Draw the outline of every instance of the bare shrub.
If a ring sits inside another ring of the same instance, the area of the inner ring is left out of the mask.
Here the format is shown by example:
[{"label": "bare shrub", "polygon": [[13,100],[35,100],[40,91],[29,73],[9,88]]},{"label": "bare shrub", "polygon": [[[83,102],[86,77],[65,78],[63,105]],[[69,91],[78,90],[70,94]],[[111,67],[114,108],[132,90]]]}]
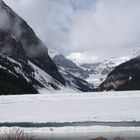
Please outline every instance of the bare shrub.
[{"label": "bare shrub", "polygon": [[3,140],[34,140],[34,139],[22,130],[18,129],[15,130],[7,132],[8,131],[6,131],[0,134],[0,139]]},{"label": "bare shrub", "polygon": [[107,139],[103,137],[100,137],[96,138],[91,140],[107,140]]},{"label": "bare shrub", "polygon": [[115,137],[114,140],[125,140],[123,138],[119,137]]}]

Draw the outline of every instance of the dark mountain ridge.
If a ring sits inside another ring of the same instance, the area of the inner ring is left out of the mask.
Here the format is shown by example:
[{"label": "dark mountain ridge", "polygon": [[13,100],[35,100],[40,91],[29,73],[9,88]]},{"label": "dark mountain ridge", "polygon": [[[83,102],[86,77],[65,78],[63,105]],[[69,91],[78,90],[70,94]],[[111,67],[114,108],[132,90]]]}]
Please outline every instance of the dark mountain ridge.
[{"label": "dark mountain ridge", "polygon": [[[56,64],[52,60],[48,54],[48,49],[36,35],[30,26],[19,16],[8,6],[1,0],[0,1],[0,78],[0,95],[19,94],[34,94],[38,93],[43,88],[47,89],[46,92],[52,92],[55,90],[60,90],[66,88],[73,89],[73,91],[93,91],[94,88],[92,84],[90,84],[82,79],[78,78],[71,74],[64,71],[58,70]],[[76,67],[73,62],[70,67],[73,65]],[[80,71],[82,69],[77,67]]]},{"label": "dark mountain ridge", "polygon": [[53,60],[57,66],[62,68],[63,69],[64,69],[71,74],[80,78],[84,79],[88,77],[89,77],[88,71],[81,68],[75,63],[69,59],[67,59],[64,55],[60,54],[55,56],[54,56]]},{"label": "dark mountain ridge", "polygon": [[85,70],[79,67],[73,62],[65,57],[64,55],[60,54],[58,55],[56,55],[53,59],[53,60],[57,66],[59,71],[66,81],[66,85],[73,88],[73,89],[77,89],[83,92],[88,92],[95,91],[94,85],[84,80],[84,78],[87,78],[88,76],[88,71]]},{"label": "dark mountain ridge", "polygon": [[[65,81],[63,77],[59,73],[55,64],[51,59],[48,54],[48,49],[36,35],[30,26],[19,16],[8,6],[1,0],[0,1],[0,78],[0,94],[27,94],[38,93],[38,89],[43,88],[47,88],[48,90],[52,89],[57,90],[55,89],[60,90],[60,86],[65,86]],[[45,78],[39,73],[41,72],[45,73]]]},{"label": "dark mountain ridge", "polygon": [[[43,66],[41,68],[48,73],[53,77],[58,80],[61,84],[65,85],[65,81],[64,79],[59,73],[56,66],[51,59],[48,54],[48,49],[36,35],[30,26],[19,16],[8,6],[1,0],[0,3],[0,13],[1,11],[0,18],[1,20],[5,20],[5,24],[3,21],[3,25],[0,26],[0,30],[11,35],[23,45],[23,48],[25,52],[26,58],[27,56],[29,60],[39,66]],[[2,52],[0,52],[0,53],[4,53]]]},{"label": "dark mountain ridge", "polygon": [[120,90],[118,91],[125,90],[140,90],[140,57],[136,57],[136,58],[130,60],[124,63],[123,63],[115,68],[108,76],[106,80],[100,85],[99,89],[100,91],[107,90],[107,91],[110,90]]}]

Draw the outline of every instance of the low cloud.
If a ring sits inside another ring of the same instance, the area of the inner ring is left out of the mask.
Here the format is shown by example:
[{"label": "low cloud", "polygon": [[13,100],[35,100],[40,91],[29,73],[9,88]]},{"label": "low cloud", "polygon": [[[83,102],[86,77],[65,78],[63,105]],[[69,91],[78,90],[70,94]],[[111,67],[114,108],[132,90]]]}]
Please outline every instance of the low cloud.
[{"label": "low cloud", "polygon": [[4,11],[1,5],[1,0],[0,2],[0,30],[4,29],[8,29],[10,25],[9,18],[6,12],[5,13],[5,9]]},{"label": "low cloud", "polygon": [[101,57],[104,56],[108,56],[113,55],[111,56],[120,55],[125,55],[125,50],[128,54],[129,47],[135,46],[140,43],[140,11],[140,1],[136,0],[135,1],[131,0],[118,0],[114,1],[110,0],[105,1],[101,0],[98,0],[95,11],[89,11],[84,13],[80,16],[79,14],[74,24],[73,29],[71,33],[70,46],[74,47],[76,51],[80,50],[84,52],[85,51],[92,51],[93,55],[97,55]]},{"label": "low cloud", "polygon": [[[14,39],[18,40],[22,43],[24,50],[27,55],[35,57],[43,53],[47,53],[47,51],[48,51],[46,47],[41,41],[37,39],[33,32],[29,29],[25,22],[8,7],[0,0],[0,30],[6,32],[13,37],[14,37]],[[4,49],[9,49],[8,51],[10,52],[9,45],[8,47]],[[32,39],[31,41],[30,39],[30,36],[32,36]],[[36,40],[33,42],[32,40]]]},{"label": "low cloud", "polygon": [[67,56],[67,58],[77,63],[78,64],[89,63],[93,63],[94,62],[95,63],[100,61],[104,61],[102,59],[89,53],[85,53],[75,52],[76,53],[71,53],[71,54]]},{"label": "low cloud", "polygon": [[117,56],[124,55],[128,55],[131,49],[140,44],[140,0],[66,0],[17,0],[4,0],[8,4],[28,22],[33,28],[39,37],[46,43],[49,48],[57,50],[68,55],[71,53],[77,52],[90,54],[96,57],[104,57],[104,58]]}]

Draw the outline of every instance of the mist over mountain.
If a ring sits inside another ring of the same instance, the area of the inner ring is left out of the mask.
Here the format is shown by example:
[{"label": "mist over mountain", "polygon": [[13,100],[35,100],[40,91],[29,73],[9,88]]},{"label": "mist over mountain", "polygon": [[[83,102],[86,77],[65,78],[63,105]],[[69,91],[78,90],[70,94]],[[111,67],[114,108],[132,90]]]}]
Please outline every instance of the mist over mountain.
[{"label": "mist over mountain", "polygon": [[[56,65],[49,56],[47,47],[43,43],[36,35],[35,33],[29,25],[8,6],[2,1],[0,1],[0,22],[0,37],[0,73],[3,78],[0,79],[0,94],[24,94],[37,93],[44,88],[50,92],[54,92],[54,90],[60,90],[66,88],[78,91],[94,91],[94,86],[83,80],[65,71],[59,71]],[[71,61],[71,65],[75,65]],[[78,69],[82,71],[81,67]],[[66,66],[68,66],[66,61]],[[75,66],[76,68],[76,63]]]},{"label": "mist over mountain", "polygon": [[[71,53],[71,49],[75,46],[77,49],[77,47],[69,42],[71,46],[70,50],[67,54],[61,55],[58,52],[57,47],[55,53],[56,54],[50,53],[53,60],[49,57],[48,50],[46,41],[45,44],[37,37],[33,29],[29,26],[27,22],[25,21],[8,6],[1,0],[0,3],[0,46],[1,60],[7,59],[8,63],[12,66],[12,60],[16,61],[21,67],[17,66],[19,70],[18,69],[18,73],[15,65],[13,63],[13,68],[10,68],[10,72],[16,75],[20,73],[23,78],[25,83],[33,86],[34,90],[37,94],[39,88],[46,88],[50,90],[59,90],[64,87],[74,88],[74,90],[85,91],[94,91],[94,88],[99,86],[106,78],[109,73],[118,65],[138,55],[139,49],[138,42],[134,43],[130,43],[123,45],[124,41],[122,44],[126,50],[127,55],[120,54],[120,57],[115,57],[114,53],[116,52],[111,50],[111,55],[114,55],[112,58],[105,59],[93,53],[93,49],[91,49],[91,52],[87,52],[83,47],[83,39],[77,38],[76,36],[75,39],[80,40],[80,44],[81,48],[79,52],[75,52]],[[106,10],[104,3],[99,1],[94,3],[96,6],[92,9],[95,13],[95,15],[98,13],[102,13],[100,8],[101,4]],[[1,62],[3,70],[9,70],[8,66]],[[81,10],[87,10],[89,7],[89,5],[86,6],[88,7],[80,9]],[[132,5],[132,7],[129,5],[127,6],[133,9],[137,5]],[[88,50],[91,44],[87,43],[87,48]],[[73,12],[80,12],[77,8]],[[110,51],[110,48],[106,48],[107,51]],[[119,3],[121,2],[115,4],[127,4],[125,3]],[[132,46],[136,45],[135,50]],[[98,47],[97,43],[95,40],[94,42]],[[53,41],[51,38],[48,42]],[[63,27],[63,31],[67,32]],[[77,3],[73,3],[72,6],[73,6]],[[106,41],[104,46],[107,46]],[[99,48],[99,50],[102,55],[102,52]],[[114,42],[111,46],[115,43],[115,39]],[[56,45],[59,47],[59,44]],[[63,6],[66,4],[65,2]],[[3,80],[4,82],[7,80]],[[17,87],[21,87],[19,85]],[[109,16],[112,17],[112,15]],[[117,49],[120,50],[120,48]]]},{"label": "mist over mountain", "polygon": [[81,68],[75,63],[69,59],[68,59],[63,55],[61,54],[59,55],[54,56],[53,60],[57,66],[61,68],[62,69],[64,69],[73,75],[80,78],[85,79],[90,76],[88,74],[88,73],[89,72]]},{"label": "mist over mountain", "polygon": [[35,61],[37,65],[37,61],[39,62],[38,65],[44,65],[43,69],[48,73],[54,77],[56,79],[61,80],[59,81],[63,84],[65,84],[64,80],[58,72],[56,67],[55,65],[49,57],[47,48],[42,42],[36,35],[29,25],[19,16],[9,7],[2,1],[1,0],[0,15],[0,19],[2,22],[0,29],[5,31],[12,35],[18,40],[22,43],[24,51],[25,51],[26,55],[31,61]]},{"label": "mist over mountain", "polygon": [[84,57],[88,58],[83,62],[93,60],[96,58],[106,59],[108,60],[116,57],[130,56],[133,52],[136,47],[140,46],[140,39],[139,41],[140,31],[139,27],[140,21],[140,1],[138,0],[132,1],[134,0],[114,0],[116,1],[108,0],[107,1],[101,0],[40,0],[19,0],[21,1],[13,0],[3,0],[8,4],[28,22],[32,26],[34,30],[41,39],[47,45],[49,49],[54,49],[58,51],[66,56],[76,53],[80,53]]},{"label": "mist over mountain", "polygon": [[[98,58],[94,58],[94,55],[90,60],[90,55],[89,57],[83,56],[79,54],[79,55],[76,54],[72,56],[65,56],[59,53],[55,53],[57,52],[53,50],[53,60],[56,64],[59,69],[63,70],[68,73],[77,77],[83,79],[88,82],[93,84],[94,86],[94,87],[98,88],[99,85],[105,80],[107,76],[114,68],[122,63],[123,63],[131,59],[131,57],[120,57],[107,60],[102,59]],[[93,57],[93,61],[92,59]]]},{"label": "mist over mountain", "polygon": [[[21,94],[38,93],[38,89],[40,88],[55,89],[59,90],[61,86],[65,86],[65,81],[64,79],[59,73],[56,66],[49,56],[47,48],[42,42],[36,35],[30,26],[19,16],[9,7],[1,0],[0,3],[0,48],[0,53],[1,57],[0,61],[1,67],[1,74],[0,85],[1,89],[0,94]],[[41,70],[45,74],[41,75]]]},{"label": "mist over mountain", "polygon": [[62,54],[58,54],[53,57],[53,60],[57,66],[59,71],[66,81],[66,84],[74,89],[76,88],[77,89],[84,92],[88,92],[95,91],[94,83],[91,84],[91,83],[85,80],[89,77],[89,73],[88,70],[85,70],[80,67],[77,65],[72,61],[68,59],[63,55]]}]

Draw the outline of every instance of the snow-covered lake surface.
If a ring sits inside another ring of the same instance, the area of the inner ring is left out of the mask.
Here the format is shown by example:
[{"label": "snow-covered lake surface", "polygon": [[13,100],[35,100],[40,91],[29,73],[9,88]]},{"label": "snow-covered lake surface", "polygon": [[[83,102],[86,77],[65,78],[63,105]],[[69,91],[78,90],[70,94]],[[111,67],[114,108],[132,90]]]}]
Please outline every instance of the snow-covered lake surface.
[{"label": "snow-covered lake surface", "polygon": [[[140,132],[140,109],[139,111],[140,103],[140,91],[127,91],[125,92],[117,92],[85,93],[76,93],[66,94],[62,93],[56,94],[50,94],[28,95],[6,96],[0,96],[0,124],[9,123],[17,124],[28,123],[41,124],[46,124],[46,126],[40,127],[24,128],[25,131],[29,132],[40,133],[44,132],[53,133],[59,133],[90,132],[130,132],[128,131],[135,132]],[[1,130],[9,129],[10,128],[4,127],[0,127]],[[61,125],[59,128],[59,124]]]},{"label": "snow-covered lake surface", "polygon": [[0,96],[0,122],[68,122],[91,121],[140,121],[140,109],[139,111],[140,103],[140,91],[130,91],[128,92],[114,92],[92,93],[85,93],[81,94],[77,93],[69,94],[50,94],[30,95],[8,96]]}]

